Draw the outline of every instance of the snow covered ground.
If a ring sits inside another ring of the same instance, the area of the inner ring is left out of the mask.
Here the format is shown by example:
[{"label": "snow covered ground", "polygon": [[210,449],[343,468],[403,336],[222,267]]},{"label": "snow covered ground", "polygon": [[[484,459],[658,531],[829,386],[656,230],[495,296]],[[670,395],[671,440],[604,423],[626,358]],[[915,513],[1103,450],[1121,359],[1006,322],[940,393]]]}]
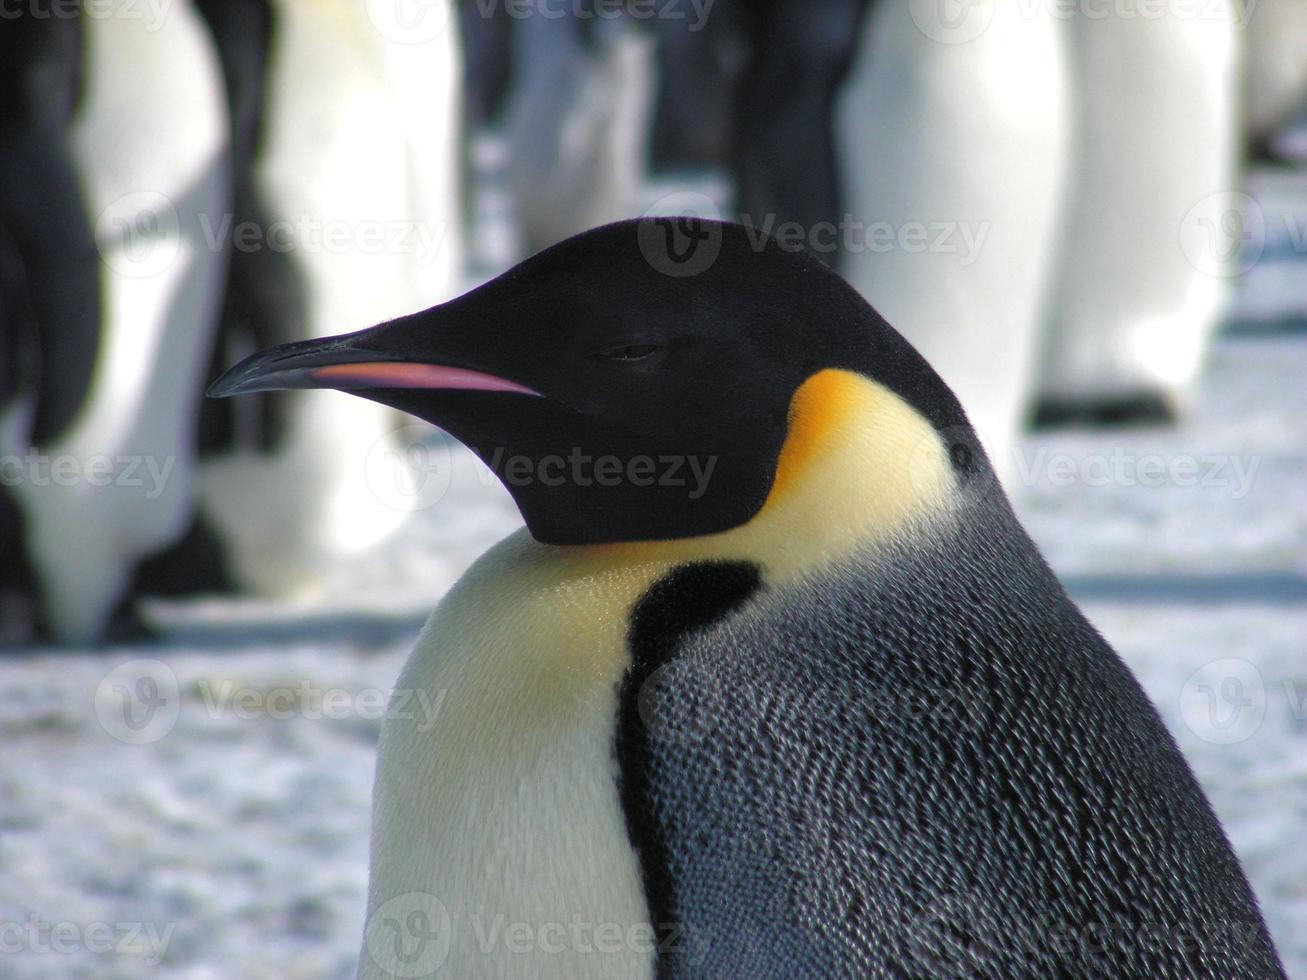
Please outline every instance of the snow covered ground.
[{"label": "snow covered ground", "polygon": [[[421,442],[421,481],[393,490],[414,512],[404,535],[383,552],[342,572],[325,597],[297,605],[228,600],[157,606],[153,615],[168,633],[162,645],[104,651],[43,651],[0,661],[0,974],[12,978],[351,977],[363,927],[370,786],[379,719],[387,693],[427,610],[478,552],[518,523],[511,501],[461,447],[438,439]],[[1198,773],[1253,880],[1291,976],[1307,978],[1307,388],[1307,331],[1261,329],[1228,337],[1217,349],[1192,416],[1179,428],[1041,434],[1024,442],[1018,507],[1032,532],[1094,620],[1140,676]],[[1307,309],[1303,254],[1276,253],[1273,246],[1251,275],[1235,319],[1261,321]],[[1304,184],[1267,179],[1256,186],[1266,202],[1301,198]]]}]

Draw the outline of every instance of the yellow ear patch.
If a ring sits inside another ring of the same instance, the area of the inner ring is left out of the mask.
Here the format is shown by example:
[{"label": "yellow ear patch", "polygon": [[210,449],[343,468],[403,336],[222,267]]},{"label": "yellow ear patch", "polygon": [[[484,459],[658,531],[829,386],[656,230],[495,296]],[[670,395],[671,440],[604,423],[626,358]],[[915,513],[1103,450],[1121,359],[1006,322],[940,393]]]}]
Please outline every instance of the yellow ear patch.
[{"label": "yellow ear patch", "polygon": [[734,559],[759,563],[770,581],[812,571],[867,544],[908,533],[919,521],[947,513],[955,499],[956,483],[946,445],[929,421],[888,388],[856,372],[828,368],[809,377],[792,396],[786,440],[782,445],[773,486],[762,509],[746,524],[717,534],[675,540],[588,547],[579,550],[609,565],[644,563],[666,567],[689,560]]},{"label": "yellow ear patch", "polygon": [[787,435],[779,459],[775,478],[766,507],[788,492],[819,455],[830,450],[838,430],[854,420],[866,399],[865,392],[866,380],[851,372],[829,369],[810,376],[796,391],[789,406]]},{"label": "yellow ear patch", "polygon": [[773,487],[761,511],[746,525],[716,537],[721,542],[737,542],[766,569],[783,573],[817,565],[869,543],[906,533],[919,521],[947,513],[956,497],[957,484],[944,440],[928,420],[888,388],[856,372],[828,369],[812,375],[797,390],[791,401],[788,433],[781,452]]}]

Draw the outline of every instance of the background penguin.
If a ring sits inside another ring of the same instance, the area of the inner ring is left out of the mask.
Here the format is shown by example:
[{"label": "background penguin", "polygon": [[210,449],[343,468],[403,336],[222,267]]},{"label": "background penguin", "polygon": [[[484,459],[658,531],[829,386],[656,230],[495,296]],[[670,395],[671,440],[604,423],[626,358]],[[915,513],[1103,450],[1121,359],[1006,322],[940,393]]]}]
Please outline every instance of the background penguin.
[{"label": "background penguin", "polygon": [[[100,342],[100,288],[98,255],[67,135],[79,100],[83,43],[80,16],[65,18],[20,17],[8,21],[0,39],[0,454],[14,458],[58,435],[72,421],[87,392]],[[16,645],[32,638],[40,616],[38,588],[25,546],[22,510],[10,486],[22,474],[7,473],[0,490],[0,642]]]},{"label": "background penguin", "polygon": [[[1016,474],[1012,451],[1027,405],[1054,253],[1068,163],[1070,77],[1064,54],[1063,22],[1046,6],[1032,12],[1017,0],[996,0],[994,4],[970,5],[958,26],[930,19],[929,11],[945,8],[903,3],[875,3],[864,24],[859,53],[839,98],[835,129],[848,210],[866,240],[844,254],[841,269],[855,287],[917,346],[961,399],[1003,479]],[[945,248],[934,248],[930,222],[947,221],[953,228]],[[925,241],[901,243],[896,237],[912,225],[923,225]],[[877,227],[895,235],[889,243],[869,237]]]},{"label": "background penguin", "polygon": [[[797,221],[806,229],[839,225],[844,212],[833,131],[836,93],[845,80],[859,44],[860,30],[870,0],[770,0],[743,5],[742,13],[754,42],[753,54],[743,78],[735,117],[736,143],[733,158],[738,211],[748,223],[762,224],[772,215],[778,222]],[[830,262],[836,257],[830,251],[821,254]]]},{"label": "background penguin", "polygon": [[[240,4],[212,3],[205,6],[226,61],[239,163],[235,212],[224,243],[233,256],[217,362],[223,368],[260,346],[318,335],[438,302],[454,294],[462,266],[458,147],[460,137],[458,32],[447,4],[427,5],[424,16],[445,16],[444,27],[427,38],[387,37],[377,25],[396,28],[387,4],[307,3],[302,0],[244,0]],[[284,596],[316,590],[337,563],[377,545],[408,516],[379,497],[369,481],[369,461],[398,468],[401,458],[400,418],[380,405],[360,415],[314,392],[267,400],[255,412],[207,411],[199,483],[201,514],[221,543],[221,564],[237,586],[265,595]],[[232,247],[232,230],[251,225],[265,237],[250,247]],[[344,247],[333,246],[326,236],[334,229],[351,235]],[[380,235],[371,246],[360,236],[371,225]]]},{"label": "background penguin", "polygon": [[[424,725],[395,714],[384,726],[376,785],[369,931],[361,974],[381,977],[400,967],[392,923],[425,895],[442,944],[440,968],[455,976],[1033,976],[1278,977],[1283,975],[1240,867],[1184,760],[1129,671],[1075,608],[1013,516],[958,402],[921,357],[831,270],[734,226],[665,219],[608,226],[561,244],[454,302],[351,335],[271,349],[237,367],[210,389],[216,395],[307,385],[346,389],[437,423],[475,449],[514,495],[528,527],[486,553],[438,607],[397,683],[400,690],[440,690],[443,709]],[[486,938],[498,921],[541,930],[576,921],[647,930],[606,950],[572,944],[527,956]],[[633,463],[637,459],[713,462],[710,478],[695,485]],[[693,275],[667,262],[676,235],[697,243]],[[569,453],[616,463],[581,475],[564,465]]]},{"label": "background penguin", "polygon": [[593,226],[636,214],[640,181],[645,172],[654,83],[653,39],[622,19],[566,14],[559,17],[542,10],[514,21],[515,90],[506,108],[507,181],[524,250],[531,253]]},{"label": "background penguin", "polygon": [[1301,146],[1295,148],[1285,136],[1284,129],[1303,119],[1307,108],[1307,5],[1298,0],[1242,0],[1237,8],[1244,46],[1242,61],[1243,71],[1242,122],[1250,153],[1254,158],[1278,161],[1289,159],[1303,160],[1307,154]]},{"label": "background penguin", "polygon": [[[18,104],[23,124],[7,135],[7,161],[27,156],[22,180],[6,180],[4,224],[19,257],[39,362],[31,372],[36,421],[10,429],[6,450],[23,456],[29,447],[75,472],[71,479],[27,473],[9,489],[21,515],[21,536],[49,631],[66,642],[99,637],[141,559],[174,540],[186,526],[191,509],[192,410],[199,400],[223,259],[205,244],[199,216],[221,213],[228,193],[227,130],[218,64],[192,4],[180,1],[155,23],[148,17],[21,18],[4,30],[19,51],[18,64],[31,69],[11,106]],[[55,47],[23,50],[24,31],[42,32]],[[70,120],[70,97],[80,89],[80,100]],[[79,22],[81,38],[66,34]]]},{"label": "background penguin", "polygon": [[1172,12],[1163,17],[1092,17],[1080,12],[1070,22],[1075,70],[1075,162],[1058,267],[1049,300],[1039,375],[1040,415],[1045,422],[1081,417],[1103,421],[1173,417],[1183,411],[1226,302],[1231,265],[1237,258],[1241,223],[1231,203],[1236,176],[1238,75],[1232,3],[1223,0],[1205,6],[1200,17]]}]

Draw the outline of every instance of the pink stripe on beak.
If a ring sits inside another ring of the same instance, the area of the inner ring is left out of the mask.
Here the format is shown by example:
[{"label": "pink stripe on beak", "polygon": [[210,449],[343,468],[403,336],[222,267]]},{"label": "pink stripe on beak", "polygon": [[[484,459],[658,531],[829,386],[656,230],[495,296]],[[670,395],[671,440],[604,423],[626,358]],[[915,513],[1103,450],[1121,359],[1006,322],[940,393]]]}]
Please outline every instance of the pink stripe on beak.
[{"label": "pink stripe on beak", "polygon": [[510,380],[474,370],[438,365],[408,362],[386,362],[382,361],[329,365],[311,370],[310,375],[314,380],[340,389],[363,388],[455,389],[516,393],[539,396],[538,392]]}]

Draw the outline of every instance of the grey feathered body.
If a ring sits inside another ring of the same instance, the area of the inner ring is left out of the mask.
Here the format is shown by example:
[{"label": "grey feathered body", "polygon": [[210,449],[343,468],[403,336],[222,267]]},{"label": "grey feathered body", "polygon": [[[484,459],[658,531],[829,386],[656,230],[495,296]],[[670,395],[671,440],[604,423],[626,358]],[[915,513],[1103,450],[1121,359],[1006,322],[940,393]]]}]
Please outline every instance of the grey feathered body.
[{"label": "grey feathered body", "polygon": [[770,588],[758,566],[729,562],[684,565],[653,587],[636,607],[630,637],[634,665],[622,688],[617,752],[628,824],[639,852],[650,910],[664,944],[657,967],[661,977],[1043,977],[1258,978],[1284,976],[1247,883],[1214,814],[1171,737],[1129,670],[1072,603],[998,493],[972,493],[955,523],[841,567],[796,588]]}]

